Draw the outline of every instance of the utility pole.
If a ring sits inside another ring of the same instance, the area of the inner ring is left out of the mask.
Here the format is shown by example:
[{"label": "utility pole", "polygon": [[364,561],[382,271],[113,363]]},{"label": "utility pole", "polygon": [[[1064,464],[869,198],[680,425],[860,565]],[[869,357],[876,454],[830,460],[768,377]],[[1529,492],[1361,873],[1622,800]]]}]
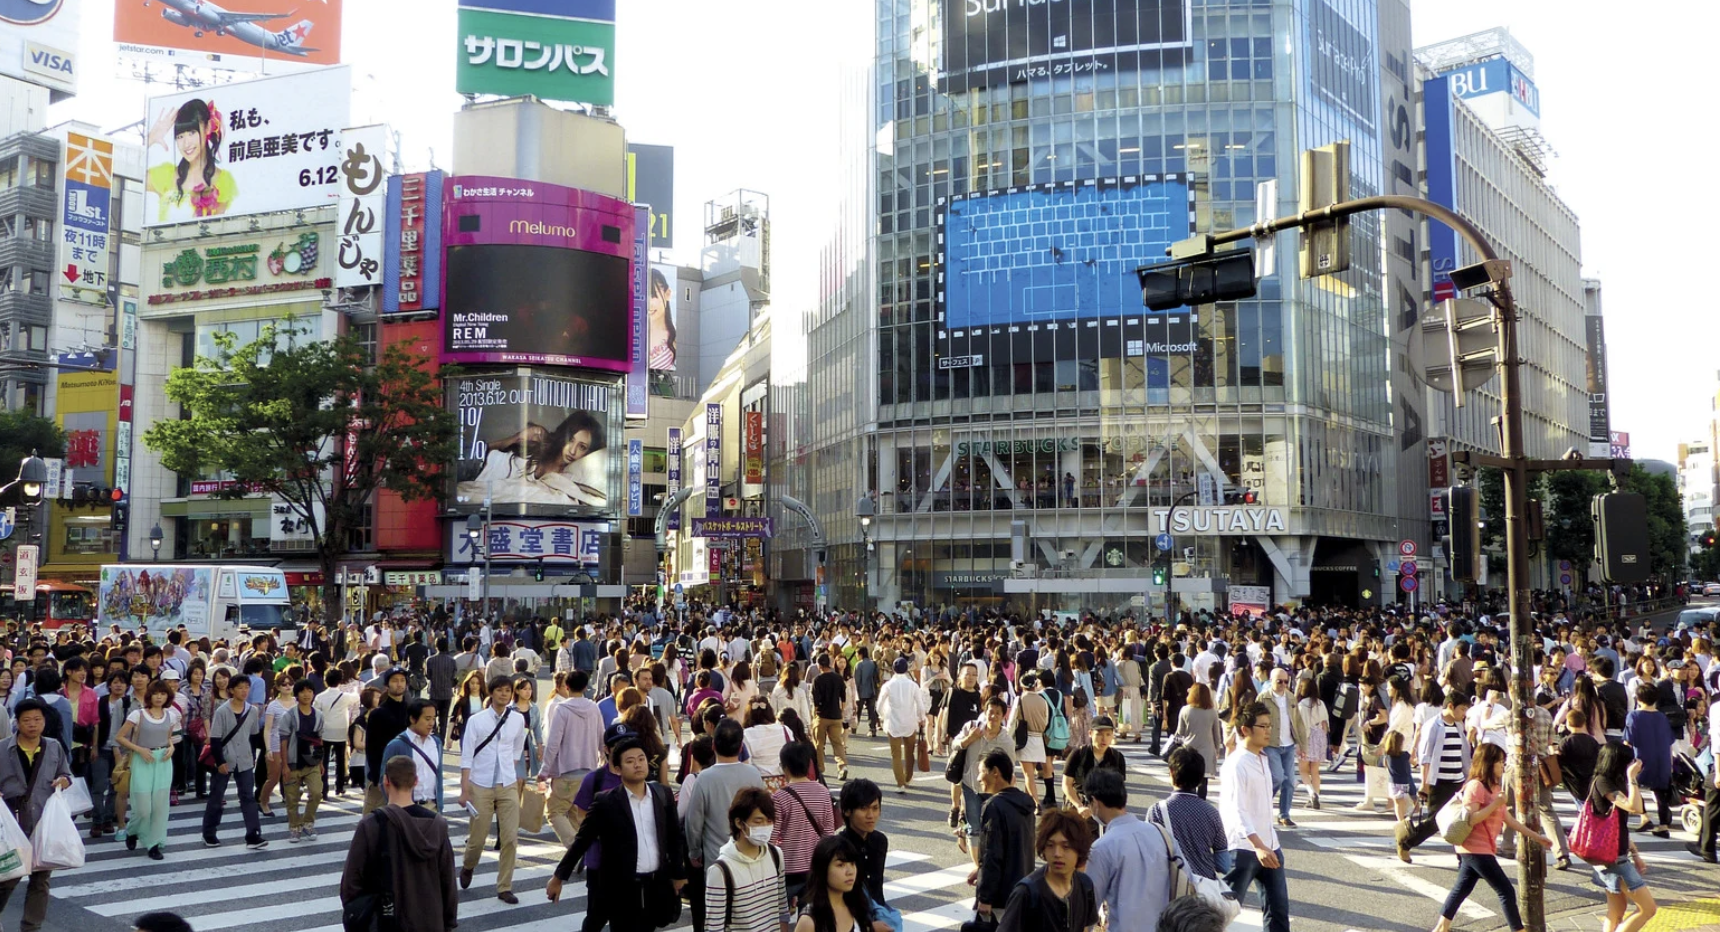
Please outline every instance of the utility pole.
[{"label": "utility pole", "polygon": [[[1212,247],[1268,237],[1289,229],[1311,229],[1317,234],[1328,234],[1336,227],[1340,239],[1347,234],[1341,226],[1344,218],[1371,211],[1403,210],[1441,221],[1463,236],[1484,261],[1452,273],[1453,283],[1462,291],[1490,285],[1497,340],[1496,366],[1502,382],[1501,457],[1454,454],[1454,461],[1500,468],[1504,478],[1509,624],[1512,670],[1509,688],[1513,709],[1510,721],[1511,755],[1518,818],[1530,828],[1540,831],[1535,801],[1539,792],[1539,765],[1528,742],[1533,698],[1534,635],[1529,615],[1528,568],[1528,485],[1531,473],[1572,469],[1607,469],[1617,474],[1629,469],[1629,461],[1572,457],[1562,460],[1531,460],[1526,456],[1517,325],[1520,317],[1509,286],[1511,269],[1475,225],[1449,208],[1425,199],[1392,194],[1325,204],[1284,218],[1263,220],[1249,227],[1189,239],[1166,250],[1173,262],[1140,270],[1146,303],[1176,306],[1252,295],[1252,283],[1220,266],[1227,261],[1251,260],[1246,251],[1213,254]],[[1545,864],[1541,848],[1524,838],[1519,861],[1519,892],[1526,929],[1545,931]],[[1347,250],[1335,250],[1328,235],[1314,248],[1334,250],[1312,265],[1318,275],[1346,269]],[[1333,177],[1347,180],[1346,158],[1338,157]],[[1325,186],[1341,197],[1345,184]],[[1452,391],[1462,394],[1460,381]]]}]

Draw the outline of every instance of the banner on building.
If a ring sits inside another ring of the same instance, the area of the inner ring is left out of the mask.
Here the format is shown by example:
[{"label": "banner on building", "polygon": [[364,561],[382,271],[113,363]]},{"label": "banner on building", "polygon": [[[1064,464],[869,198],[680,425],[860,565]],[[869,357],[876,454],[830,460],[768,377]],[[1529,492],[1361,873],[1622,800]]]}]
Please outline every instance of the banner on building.
[{"label": "banner on building", "polygon": [[647,333],[647,306],[650,285],[649,240],[650,207],[646,205],[635,205],[635,222],[632,250],[630,322],[631,332],[630,368],[626,378],[626,417],[631,420],[643,420],[648,418],[649,380]]},{"label": "banner on building", "polygon": [[0,74],[47,88],[50,92],[49,102],[57,103],[76,94],[79,63],[77,53],[79,42],[79,18],[84,0],[3,0],[0,4]]},{"label": "banner on building", "polygon": [[938,89],[953,95],[975,88],[1033,80],[1105,75],[1161,68],[1178,68],[1191,56],[1194,32],[1188,0],[1059,0],[1055,3],[990,0],[942,0],[943,58]]},{"label": "banner on building", "polygon": [[647,297],[647,319],[648,341],[647,360],[649,369],[655,371],[671,371],[675,370],[678,351],[677,330],[678,275],[674,265],[651,265]]},{"label": "banner on building", "polygon": [[[683,453],[683,437],[681,428],[669,428],[667,432],[667,463],[666,502],[673,499],[680,491],[682,487]],[[666,530],[679,530],[680,524],[681,507],[676,507],[669,512],[666,525]]]},{"label": "banner on building", "polygon": [[390,135],[387,126],[373,125],[343,130],[340,158],[339,211],[337,218],[338,246],[336,258],[335,285],[345,288],[377,285],[383,282],[384,234],[387,198],[385,157]]},{"label": "banner on building", "polygon": [[723,409],[720,403],[707,403],[705,427],[706,445],[705,468],[706,498],[706,517],[717,517],[722,514],[721,475],[721,454]]},{"label": "banner on building", "polygon": [[[1430,200],[1455,211],[1457,178],[1454,142],[1454,97],[1450,84],[1450,76],[1423,81],[1424,128],[1426,163],[1426,196]],[[1432,296],[1435,303],[1457,298],[1457,290],[1449,274],[1457,268],[1459,259],[1457,234],[1450,226],[1430,218],[1428,222],[1428,246],[1432,276]]]},{"label": "banner on building", "polygon": [[341,130],[350,122],[351,71],[344,66],[211,87],[149,99],[145,123],[147,164],[143,224],[147,227],[228,216],[301,209],[336,204],[340,195]]},{"label": "banner on building", "polygon": [[774,519],[769,517],[757,517],[737,516],[735,517],[720,517],[696,518],[691,521],[691,535],[698,538],[767,539],[774,536]]},{"label": "banner on building", "polygon": [[1233,616],[1243,616],[1252,617],[1265,614],[1271,604],[1271,586],[1247,586],[1231,585],[1227,592],[1230,612]]},{"label": "banner on building", "polygon": [[643,512],[643,460],[644,454],[643,439],[628,439],[627,463],[628,475],[628,497],[627,514],[631,517],[640,517]]},{"label": "banner on building", "polygon": [[764,480],[765,430],[765,420],[763,411],[748,411],[743,413],[744,436],[744,485],[757,488],[746,490],[746,497],[756,497],[761,494]]},{"label": "banner on building", "polygon": [[[489,557],[492,563],[527,562],[541,561],[547,564],[594,566],[600,563],[604,540],[609,531],[608,523],[549,520],[513,519],[492,521],[489,525]],[[448,563],[455,565],[483,564],[485,551],[467,536],[463,521],[449,522],[450,546]]]},{"label": "banner on building", "polygon": [[[37,585],[37,576],[40,563],[40,545],[27,545],[17,545],[15,553],[14,593],[32,593]],[[27,604],[33,600],[27,595],[23,601]]]},{"label": "banner on building", "polygon": [[108,277],[111,258],[110,236],[113,142],[68,132],[64,159],[60,248],[57,278],[60,299],[103,307],[109,306]]},{"label": "banner on building", "polygon": [[622,442],[622,416],[616,384],[560,377],[509,374],[464,377],[449,383],[448,408],[455,412],[459,426],[455,500],[463,505],[489,501],[499,510],[539,505],[606,510],[619,506],[620,461],[611,461],[609,446]]},{"label": "banner on building", "polygon": [[673,247],[674,147],[629,143],[626,150],[627,169],[628,201],[649,205],[651,210],[648,228],[650,245],[654,249],[669,249]]},{"label": "banner on building", "polygon": [[333,287],[322,257],[323,237],[319,232],[284,230],[271,234],[255,233],[145,249],[142,280],[149,293],[148,303],[153,312],[190,313],[182,308],[217,303],[229,307],[314,300],[316,296],[300,294]]},{"label": "banner on building", "polygon": [[337,65],[341,60],[343,0],[328,0],[287,6],[268,0],[157,0],[152,3],[122,0],[115,4],[114,37],[121,54],[167,64],[231,70],[280,72],[291,69]]},{"label": "banner on building", "polygon": [[443,171],[390,177],[385,208],[384,277],[383,312],[392,313],[439,309],[441,305]]},{"label": "banner on building", "polygon": [[456,92],[463,94],[532,95],[542,99],[608,106],[614,103],[615,7],[613,0],[461,0],[458,12],[458,56],[456,70]]}]

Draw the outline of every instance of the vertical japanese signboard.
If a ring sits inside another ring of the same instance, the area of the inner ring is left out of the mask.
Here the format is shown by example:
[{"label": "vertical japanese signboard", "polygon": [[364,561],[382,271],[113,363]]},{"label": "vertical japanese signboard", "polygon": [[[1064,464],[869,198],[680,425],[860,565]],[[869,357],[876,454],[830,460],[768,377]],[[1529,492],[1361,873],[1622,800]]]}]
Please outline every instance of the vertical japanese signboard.
[{"label": "vertical japanese signboard", "polygon": [[387,199],[386,172],[383,159],[389,141],[386,126],[374,125],[343,130],[340,160],[339,239],[335,284],[339,287],[356,287],[381,284],[383,280],[384,226]]},{"label": "vertical japanese signboard", "polygon": [[[14,579],[14,593],[32,593],[37,585],[37,574],[39,563],[40,547],[36,545],[21,545],[16,548],[16,563]],[[31,597],[27,595],[21,600],[24,604],[29,604]]]},{"label": "vertical japanese signboard", "polygon": [[723,410],[721,404],[708,403],[706,413],[705,429],[706,441],[706,517],[716,517],[722,515],[721,476],[721,455]]},{"label": "vertical japanese signboard", "polygon": [[630,320],[632,335],[631,367],[626,378],[626,417],[630,420],[648,419],[648,390],[649,384],[648,355],[649,350],[646,331],[647,301],[651,270],[649,260],[651,209],[648,205],[636,205],[634,236],[632,246],[632,286]]},{"label": "vertical japanese signboard", "polygon": [[627,450],[628,491],[627,506],[628,517],[640,517],[643,512],[643,490],[642,473],[644,449],[642,439],[629,439]]},{"label": "vertical japanese signboard", "polygon": [[441,305],[442,219],[443,171],[394,176],[389,179],[385,210],[384,287],[384,313],[397,313],[439,309]]},{"label": "vertical japanese signboard", "polygon": [[744,483],[748,497],[753,497],[762,493],[764,454],[764,413],[759,411],[748,411],[743,414],[744,466]]},{"label": "vertical japanese signboard", "polygon": [[104,306],[108,305],[107,282],[110,260],[110,211],[113,147],[112,142],[68,132],[65,153],[59,271],[61,300]]},{"label": "vertical japanese signboard", "polygon": [[[683,450],[682,430],[678,428],[669,428],[667,434],[667,463],[666,502],[673,499],[682,487]],[[681,508],[675,507],[668,516],[666,526],[667,530],[679,530]]]}]

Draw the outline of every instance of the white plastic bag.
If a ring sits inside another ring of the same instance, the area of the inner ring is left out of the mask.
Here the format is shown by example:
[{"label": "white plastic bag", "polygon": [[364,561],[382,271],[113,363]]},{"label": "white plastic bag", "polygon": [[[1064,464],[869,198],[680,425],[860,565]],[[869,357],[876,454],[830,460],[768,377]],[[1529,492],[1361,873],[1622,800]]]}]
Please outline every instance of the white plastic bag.
[{"label": "white plastic bag", "polygon": [[85,862],[85,850],[83,842],[73,821],[65,790],[57,790],[45,804],[30,841],[35,858],[33,870],[57,870],[81,868]]},{"label": "white plastic bag", "polygon": [[92,810],[94,806],[88,787],[87,781],[81,777],[73,777],[69,790],[64,790],[70,813],[74,818]]},{"label": "white plastic bag", "polygon": [[0,882],[18,880],[28,876],[33,866],[32,848],[31,843],[7,805],[0,803],[0,850]]}]

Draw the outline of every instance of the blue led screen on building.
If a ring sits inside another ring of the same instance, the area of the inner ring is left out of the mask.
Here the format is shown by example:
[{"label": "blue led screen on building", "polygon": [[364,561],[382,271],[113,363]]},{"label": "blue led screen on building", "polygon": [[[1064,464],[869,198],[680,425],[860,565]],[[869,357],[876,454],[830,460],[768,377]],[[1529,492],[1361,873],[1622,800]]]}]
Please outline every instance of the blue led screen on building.
[{"label": "blue led screen on building", "polygon": [[1135,268],[1164,259],[1166,247],[1192,233],[1192,204],[1188,186],[1179,176],[1134,178],[1051,184],[975,194],[949,200],[942,211],[941,286],[945,327],[959,329],[992,325],[1043,322],[1073,318],[1112,317],[1141,311],[1141,294]]}]

